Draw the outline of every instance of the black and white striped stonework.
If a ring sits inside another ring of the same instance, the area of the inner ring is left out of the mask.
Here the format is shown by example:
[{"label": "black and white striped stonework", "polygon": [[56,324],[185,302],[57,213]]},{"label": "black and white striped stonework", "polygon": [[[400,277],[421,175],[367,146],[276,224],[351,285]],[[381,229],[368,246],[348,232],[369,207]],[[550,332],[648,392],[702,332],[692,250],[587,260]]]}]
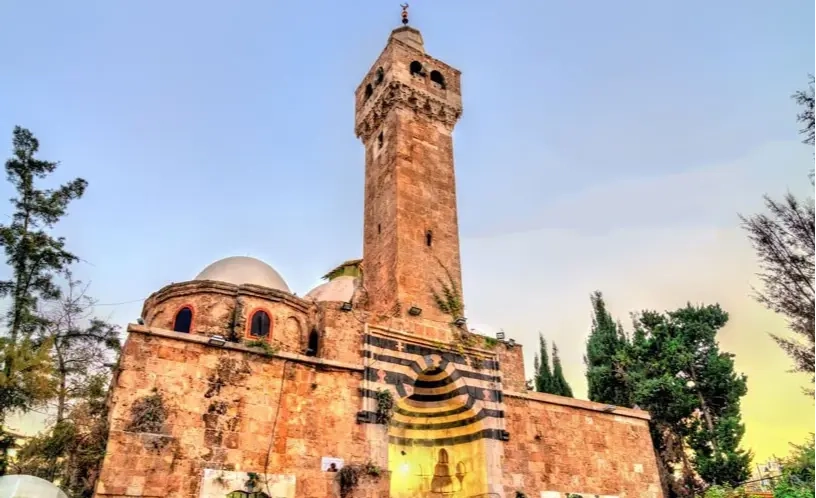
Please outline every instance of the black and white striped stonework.
[{"label": "black and white striped stonework", "polygon": [[363,404],[360,422],[376,423],[377,390],[391,390],[395,400],[394,414],[388,429],[390,443],[407,446],[447,446],[466,443],[480,439],[505,440],[503,394],[498,360],[488,351],[463,348],[459,351],[451,351],[417,338],[391,337],[368,329],[363,350],[365,369],[361,392]]}]

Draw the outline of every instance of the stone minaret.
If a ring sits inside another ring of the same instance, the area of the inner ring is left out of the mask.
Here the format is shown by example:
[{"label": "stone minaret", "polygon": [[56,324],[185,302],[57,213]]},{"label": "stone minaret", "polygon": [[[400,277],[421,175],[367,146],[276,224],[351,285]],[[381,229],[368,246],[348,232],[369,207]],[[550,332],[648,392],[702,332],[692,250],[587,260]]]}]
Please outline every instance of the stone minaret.
[{"label": "stone minaret", "polygon": [[462,297],[461,271],[452,136],[453,129],[462,112],[459,71],[425,53],[421,32],[406,25],[392,32],[384,49],[356,91],[355,132],[365,146],[365,175],[363,283],[368,295],[368,309],[394,316],[408,316],[409,307],[416,306],[422,310],[421,318],[451,322],[452,317],[441,312],[432,297],[433,291],[441,292],[443,283],[451,287]]}]

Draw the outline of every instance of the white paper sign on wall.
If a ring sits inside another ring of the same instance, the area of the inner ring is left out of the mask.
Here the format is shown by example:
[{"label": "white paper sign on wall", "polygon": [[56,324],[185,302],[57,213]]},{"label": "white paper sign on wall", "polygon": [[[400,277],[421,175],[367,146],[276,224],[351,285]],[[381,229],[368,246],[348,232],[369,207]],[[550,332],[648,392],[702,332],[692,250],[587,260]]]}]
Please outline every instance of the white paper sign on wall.
[{"label": "white paper sign on wall", "polygon": [[338,472],[342,468],[344,464],[344,460],[340,458],[330,457],[322,457],[321,462],[321,470],[324,472]]}]

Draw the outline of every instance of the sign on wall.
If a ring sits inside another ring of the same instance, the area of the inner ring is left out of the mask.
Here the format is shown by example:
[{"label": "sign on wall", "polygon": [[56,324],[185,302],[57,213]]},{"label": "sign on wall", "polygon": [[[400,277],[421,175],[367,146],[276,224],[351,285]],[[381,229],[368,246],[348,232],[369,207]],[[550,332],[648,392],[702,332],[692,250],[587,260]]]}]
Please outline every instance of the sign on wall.
[{"label": "sign on wall", "polygon": [[263,493],[270,498],[295,498],[295,486],[296,480],[294,475],[268,474],[252,474],[245,472],[224,471],[217,469],[204,469],[199,498],[223,498],[235,496],[250,496],[254,493]]},{"label": "sign on wall", "polygon": [[338,472],[342,468],[344,464],[344,460],[340,458],[330,457],[322,457],[321,462],[321,470],[324,472]]}]

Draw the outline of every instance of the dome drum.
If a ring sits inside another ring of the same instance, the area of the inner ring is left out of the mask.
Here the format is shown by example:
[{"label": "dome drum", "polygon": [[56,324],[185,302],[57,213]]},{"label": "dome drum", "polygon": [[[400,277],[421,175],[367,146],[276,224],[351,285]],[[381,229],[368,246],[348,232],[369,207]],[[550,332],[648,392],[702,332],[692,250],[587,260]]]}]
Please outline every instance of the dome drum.
[{"label": "dome drum", "polygon": [[[235,342],[266,340],[280,350],[302,354],[308,347],[308,333],[314,325],[314,305],[286,292],[250,284],[240,285],[228,284],[218,281],[200,280],[170,285],[149,297],[144,304],[142,317],[146,326],[206,336],[221,336]],[[267,332],[255,334],[259,329]]]}]

